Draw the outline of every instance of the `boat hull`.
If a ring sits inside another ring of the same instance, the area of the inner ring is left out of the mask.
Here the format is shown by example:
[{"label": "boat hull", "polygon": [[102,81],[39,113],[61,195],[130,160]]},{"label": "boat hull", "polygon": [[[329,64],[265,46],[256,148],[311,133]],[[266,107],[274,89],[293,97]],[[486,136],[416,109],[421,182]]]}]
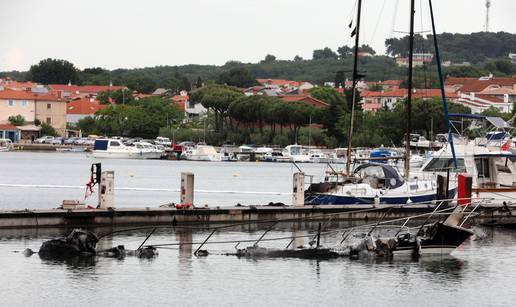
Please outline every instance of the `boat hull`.
[{"label": "boat hull", "polygon": [[[430,192],[425,194],[413,195],[409,197],[405,196],[390,196],[386,197],[384,196],[376,198],[374,197],[359,197],[344,195],[339,195],[323,193],[316,193],[305,191],[305,203],[315,205],[341,205],[364,204],[372,204],[376,203],[394,205],[401,204],[430,202],[437,199],[437,195],[435,191]],[[452,199],[455,195],[456,189],[452,189],[449,194]]]}]

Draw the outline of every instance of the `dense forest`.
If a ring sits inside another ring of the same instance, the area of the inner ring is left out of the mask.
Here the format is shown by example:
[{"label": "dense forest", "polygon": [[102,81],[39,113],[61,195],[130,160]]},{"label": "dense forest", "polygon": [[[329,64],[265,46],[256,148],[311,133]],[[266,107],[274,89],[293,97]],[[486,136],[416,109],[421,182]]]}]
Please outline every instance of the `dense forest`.
[{"label": "dense forest", "polygon": [[[32,66],[28,72],[2,72],[0,76],[9,76],[17,80],[29,80],[44,83],[67,83],[67,81],[81,85],[97,85],[104,84],[125,85],[132,89],[145,93],[152,92],[155,88],[162,87],[176,90],[187,89],[211,82],[241,87],[252,85],[255,78],[276,78],[307,81],[321,85],[328,81],[340,83],[343,79],[351,77],[353,57],[350,46],[343,46],[334,50],[327,47],[313,51],[312,59],[306,59],[296,56],[291,60],[279,60],[273,55],[267,55],[259,63],[244,63],[232,60],[221,66],[207,65],[160,66],[134,69],[116,69],[111,71],[101,68],[89,68],[82,70],[75,69],[72,63],[62,60],[46,59]],[[516,74],[516,67],[506,56],[512,51],[516,52],[516,35],[504,32],[492,33],[487,31],[469,34],[453,34],[447,33],[439,34],[439,42],[443,60],[455,63],[470,62],[470,66],[451,66],[445,68],[445,73],[450,76],[481,76],[491,73],[497,76],[504,76]],[[391,79],[404,79],[406,75],[406,68],[398,67],[393,56],[402,56],[406,54],[408,38],[404,38],[391,38],[386,40],[386,50],[388,55],[366,56],[360,58],[359,68],[365,80],[372,81]],[[416,85],[418,78],[424,80],[426,86],[435,87],[435,65],[431,64],[415,70]],[[426,37],[416,36],[415,51],[433,53],[432,35]],[[377,53],[370,46],[363,45],[360,50],[374,55]],[[62,74],[56,73],[62,70]]]}]

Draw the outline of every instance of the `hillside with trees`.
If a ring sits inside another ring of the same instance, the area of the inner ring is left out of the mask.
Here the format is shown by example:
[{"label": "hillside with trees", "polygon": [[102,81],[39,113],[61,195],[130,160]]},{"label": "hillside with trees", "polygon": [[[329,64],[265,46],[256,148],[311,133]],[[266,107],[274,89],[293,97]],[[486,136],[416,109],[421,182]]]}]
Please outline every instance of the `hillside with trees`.
[{"label": "hillside with trees", "polygon": [[[188,90],[211,82],[241,87],[253,86],[255,78],[272,78],[307,81],[319,85],[329,81],[339,83],[351,76],[353,58],[352,53],[353,49],[349,46],[341,46],[336,50],[326,47],[314,50],[311,59],[304,59],[296,55],[292,60],[278,59],[273,55],[267,55],[257,63],[244,63],[236,61],[230,61],[221,66],[207,65],[158,66],[145,68],[108,70],[96,67],[79,70],[71,63],[64,60],[46,59],[32,66],[28,72],[2,72],[0,76],[8,76],[20,81],[29,80],[44,83],[75,83],[81,85],[105,85],[111,82],[115,85],[123,85],[142,93],[148,93],[159,87],[178,91],[184,89]],[[516,67],[507,57],[508,53],[516,50],[516,35],[504,32],[492,33],[488,31],[469,34],[455,34],[447,33],[439,34],[439,42],[443,60],[455,63],[470,62],[470,66],[451,66],[443,69],[448,76],[472,76],[477,77],[491,73],[498,76],[506,76],[516,74]],[[377,51],[367,45],[362,45],[359,50],[376,56],[365,56],[360,58],[360,73],[365,75],[364,80],[371,81],[406,78],[406,68],[397,66],[393,56],[404,56],[407,52],[407,37],[386,39],[386,55],[377,55]],[[432,35],[426,37],[416,36],[415,47],[417,52],[433,52]],[[432,62],[428,67],[416,68],[415,77],[422,76],[427,79],[432,79],[431,74],[435,72],[435,66]]]}]

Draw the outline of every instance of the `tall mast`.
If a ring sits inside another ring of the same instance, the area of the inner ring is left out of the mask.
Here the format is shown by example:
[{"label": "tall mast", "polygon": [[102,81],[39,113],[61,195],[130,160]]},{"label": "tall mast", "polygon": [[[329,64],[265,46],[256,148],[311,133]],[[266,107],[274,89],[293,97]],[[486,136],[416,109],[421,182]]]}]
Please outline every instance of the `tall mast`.
[{"label": "tall mast", "polygon": [[432,0],[429,0],[429,5],[431,18],[433,38],[434,43],[437,66],[441,96],[442,96],[443,110],[448,132],[448,140],[452,153],[453,161],[454,165],[454,169],[457,169],[457,162],[455,150],[453,140],[453,136],[450,122],[444,85],[444,81],[443,77],[439,50],[438,46],[437,35],[435,25],[433,10],[432,4]]},{"label": "tall mast", "polygon": [[411,121],[411,113],[412,91],[412,74],[413,62],[414,34],[414,30],[415,0],[411,0],[410,11],[410,22],[409,45],[408,72],[408,93],[406,105],[407,120],[406,123],[406,136],[405,143],[406,141],[404,171],[405,178],[409,179],[410,159],[410,143]]},{"label": "tall mast", "polygon": [[348,138],[347,160],[346,167],[346,171],[347,175],[351,175],[351,164],[352,142],[353,130],[356,99],[356,86],[359,78],[358,71],[358,58],[359,44],[360,22],[361,14],[362,0],[358,0],[357,17],[357,22],[356,27],[354,31],[355,35],[354,58],[353,74],[352,79],[352,102],[351,117]]}]

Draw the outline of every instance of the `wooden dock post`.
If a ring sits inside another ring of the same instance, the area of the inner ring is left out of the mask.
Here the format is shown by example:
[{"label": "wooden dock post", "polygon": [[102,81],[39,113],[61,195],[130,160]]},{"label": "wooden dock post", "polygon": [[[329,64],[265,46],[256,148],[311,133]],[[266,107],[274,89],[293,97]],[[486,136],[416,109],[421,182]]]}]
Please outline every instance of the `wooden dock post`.
[{"label": "wooden dock post", "polygon": [[186,205],[185,204],[193,205],[194,197],[194,174],[190,172],[185,172],[181,173],[181,181],[180,200],[180,204]]},{"label": "wooden dock post", "polygon": [[292,205],[295,207],[300,207],[304,206],[305,202],[304,201],[304,178],[305,176],[303,172],[295,172],[293,176],[293,198]]},{"label": "wooden dock post", "polygon": [[107,208],[114,208],[114,171],[106,171],[102,172],[98,195],[99,195],[98,208],[106,209]]}]

